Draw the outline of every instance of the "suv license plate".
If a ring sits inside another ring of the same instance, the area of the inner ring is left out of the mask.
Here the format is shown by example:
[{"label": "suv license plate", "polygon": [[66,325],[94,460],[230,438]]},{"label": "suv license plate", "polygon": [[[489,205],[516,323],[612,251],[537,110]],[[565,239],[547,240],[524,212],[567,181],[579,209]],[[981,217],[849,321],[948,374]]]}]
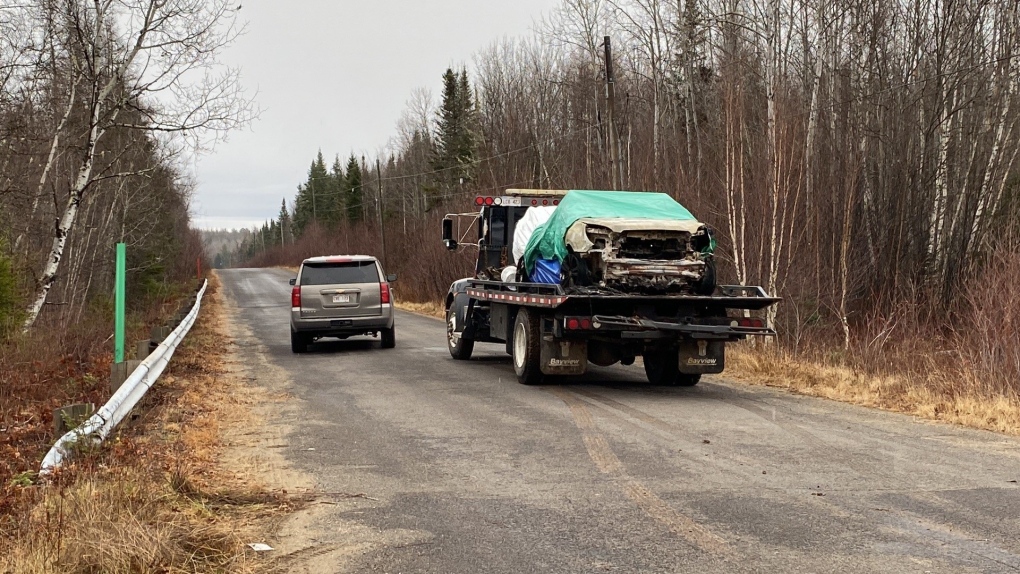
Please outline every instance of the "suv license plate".
[{"label": "suv license plate", "polygon": [[333,295],[333,303],[351,303],[351,295]]}]

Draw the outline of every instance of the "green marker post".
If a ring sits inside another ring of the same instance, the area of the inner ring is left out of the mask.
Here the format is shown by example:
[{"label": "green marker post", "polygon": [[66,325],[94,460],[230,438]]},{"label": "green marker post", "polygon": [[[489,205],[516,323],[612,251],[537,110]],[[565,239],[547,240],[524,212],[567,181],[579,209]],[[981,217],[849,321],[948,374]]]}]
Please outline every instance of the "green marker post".
[{"label": "green marker post", "polygon": [[120,363],[124,361],[125,335],[126,283],[126,243],[116,243],[115,304],[115,336],[114,363]]}]

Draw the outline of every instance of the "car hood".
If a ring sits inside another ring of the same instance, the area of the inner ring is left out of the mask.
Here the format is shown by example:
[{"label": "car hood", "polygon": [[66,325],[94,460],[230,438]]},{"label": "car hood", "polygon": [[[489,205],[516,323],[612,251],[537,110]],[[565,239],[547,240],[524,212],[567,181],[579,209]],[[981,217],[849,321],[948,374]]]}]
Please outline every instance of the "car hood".
[{"label": "car hood", "polygon": [[613,218],[583,218],[578,220],[569,227],[564,237],[565,243],[575,252],[583,253],[589,251],[593,246],[586,232],[587,226],[597,226],[606,228],[615,233],[622,233],[634,231],[679,231],[694,234],[704,225],[696,220],[668,220]]}]

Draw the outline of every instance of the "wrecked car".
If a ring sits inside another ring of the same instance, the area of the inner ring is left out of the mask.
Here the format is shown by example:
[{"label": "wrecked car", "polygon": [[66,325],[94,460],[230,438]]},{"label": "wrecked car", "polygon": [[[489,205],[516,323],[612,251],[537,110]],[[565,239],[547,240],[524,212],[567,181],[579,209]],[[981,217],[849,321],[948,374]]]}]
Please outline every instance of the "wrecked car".
[{"label": "wrecked car", "polygon": [[[682,293],[709,295],[715,290],[715,272],[713,254],[715,243],[711,229],[699,221],[685,208],[666,194],[638,192],[571,191],[565,195],[560,203],[543,224],[532,232],[523,253],[525,273],[532,279],[536,268],[560,265],[564,287],[601,288],[629,293],[657,294]],[[518,227],[516,233],[528,232],[527,227]],[[515,237],[514,245],[520,245],[522,237]]]}]

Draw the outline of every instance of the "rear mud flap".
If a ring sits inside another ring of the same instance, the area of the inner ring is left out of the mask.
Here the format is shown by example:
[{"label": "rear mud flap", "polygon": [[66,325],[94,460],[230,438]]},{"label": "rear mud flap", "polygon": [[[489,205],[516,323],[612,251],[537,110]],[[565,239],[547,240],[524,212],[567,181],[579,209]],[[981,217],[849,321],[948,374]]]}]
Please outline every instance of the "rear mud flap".
[{"label": "rear mud flap", "polygon": [[679,371],[684,374],[717,374],[723,372],[725,364],[725,341],[712,341],[701,339],[685,339],[680,342],[679,353]]},{"label": "rear mud flap", "polygon": [[551,335],[543,335],[541,343],[541,370],[544,375],[581,375],[586,372],[587,360],[587,341],[579,341],[556,340]]}]

